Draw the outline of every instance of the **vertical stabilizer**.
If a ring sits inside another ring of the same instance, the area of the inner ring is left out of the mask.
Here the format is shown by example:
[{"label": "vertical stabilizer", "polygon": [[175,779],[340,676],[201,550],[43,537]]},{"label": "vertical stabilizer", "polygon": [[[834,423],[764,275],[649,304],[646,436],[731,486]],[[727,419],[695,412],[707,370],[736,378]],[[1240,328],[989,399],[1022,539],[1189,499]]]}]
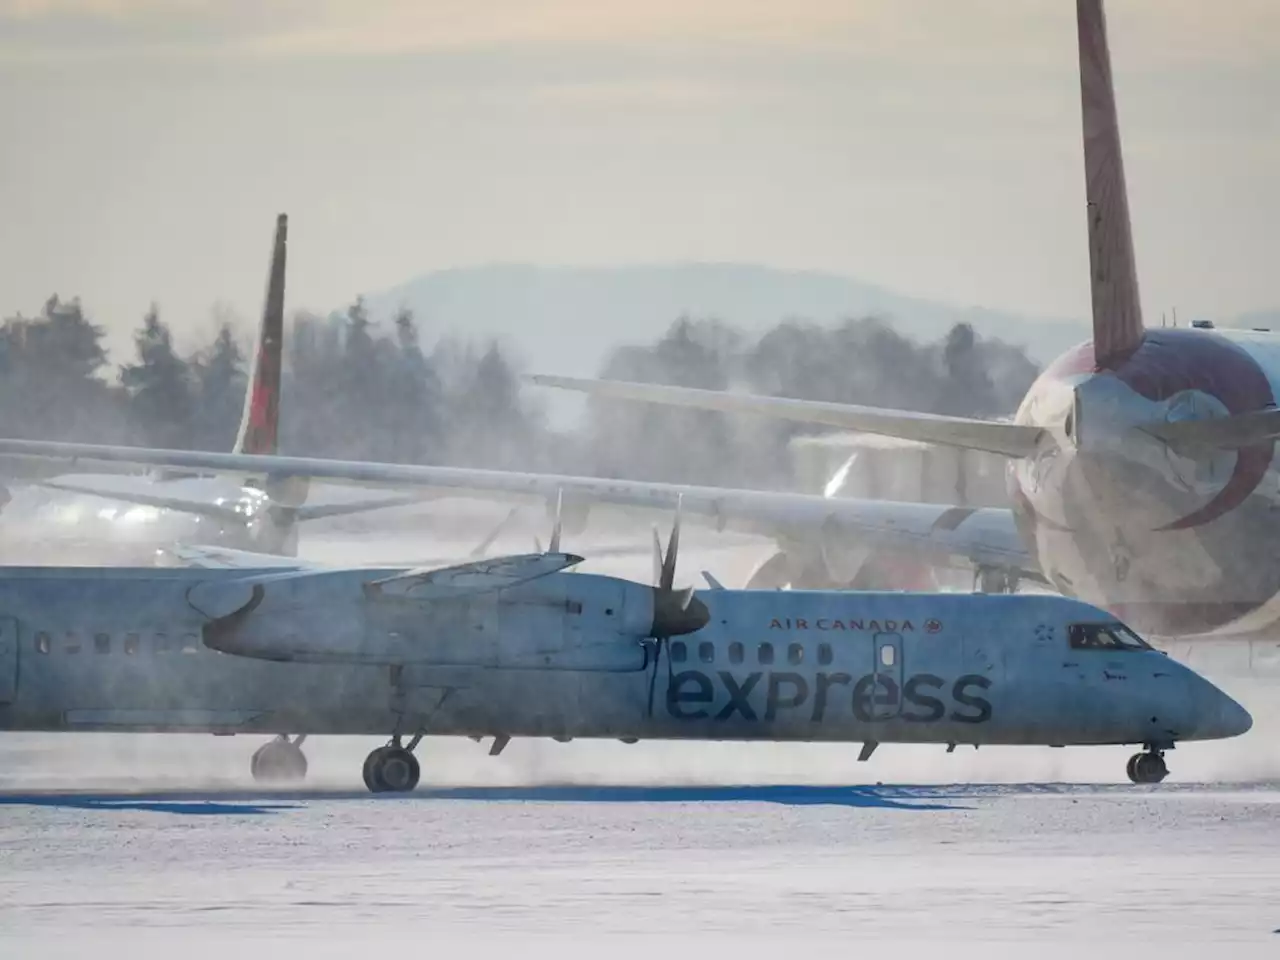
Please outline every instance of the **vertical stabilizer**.
[{"label": "vertical stabilizer", "polygon": [[1116,105],[1103,0],[1077,0],[1079,54],[1091,280],[1094,352],[1097,365],[1104,369],[1125,358],[1142,341],[1143,327]]},{"label": "vertical stabilizer", "polygon": [[278,214],[266,298],[257,347],[253,359],[241,422],[234,449],[235,453],[275,455],[277,451],[283,334],[283,319],[287,239],[287,214]]}]

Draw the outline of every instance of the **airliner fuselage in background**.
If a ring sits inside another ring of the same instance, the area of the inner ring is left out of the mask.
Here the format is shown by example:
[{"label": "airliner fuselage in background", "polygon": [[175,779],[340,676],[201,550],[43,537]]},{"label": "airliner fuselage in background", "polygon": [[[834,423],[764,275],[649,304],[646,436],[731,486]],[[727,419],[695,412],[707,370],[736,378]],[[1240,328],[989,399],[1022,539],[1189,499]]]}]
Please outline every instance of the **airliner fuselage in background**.
[{"label": "airliner fuselage in background", "polygon": [[[1165,440],[1144,428],[1153,424],[1200,424],[1273,411],[1280,388],[1280,337],[1266,332],[1163,329],[1145,331],[1134,348],[1098,370],[1089,343],[1059,358],[1035,382],[1018,410],[1016,422],[1044,430],[1048,437],[1031,455],[1011,461],[1008,484],[1015,518],[1047,578],[1062,591],[1091,601],[1159,636],[1184,636],[1222,631],[1249,633],[1274,625],[1280,614],[1280,471],[1273,437],[1238,448]],[[1221,442],[1209,429],[1204,436],[1211,445]]]}]

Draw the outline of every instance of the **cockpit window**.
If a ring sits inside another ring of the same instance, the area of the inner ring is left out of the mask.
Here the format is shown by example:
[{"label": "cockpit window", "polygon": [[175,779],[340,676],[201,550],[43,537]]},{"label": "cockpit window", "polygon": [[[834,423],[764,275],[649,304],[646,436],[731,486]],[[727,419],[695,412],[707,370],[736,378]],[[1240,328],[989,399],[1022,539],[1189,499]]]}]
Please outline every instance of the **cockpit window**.
[{"label": "cockpit window", "polygon": [[1153,649],[1144,640],[1126,626],[1117,622],[1096,624],[1074,624],[1069,627],[1069,641],[1071,649],[1134,650],[1148,650]]}]

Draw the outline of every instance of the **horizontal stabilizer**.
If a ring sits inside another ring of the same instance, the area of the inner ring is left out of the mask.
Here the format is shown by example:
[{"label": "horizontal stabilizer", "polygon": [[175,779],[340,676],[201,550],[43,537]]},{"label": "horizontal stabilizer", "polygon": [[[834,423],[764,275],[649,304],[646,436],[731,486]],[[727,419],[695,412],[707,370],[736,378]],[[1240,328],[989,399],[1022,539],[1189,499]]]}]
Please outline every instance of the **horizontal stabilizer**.
[{"label": "horizontal stabilizer", "polygon": [[150,493],[123,488],[115,489],[63,481],[55,478],[36,482],[37,486],[159,509],[177,511],[205,517],[229,524],[243,525],[246,516],[230,506],[219,505],[212,502]]},{"label": "horizontal stabilizer", "polygon": [[799,422],[822,424],[868,433],[995,453],[1013,457],[1032,456],[1043,433],[1039,427],[837,403],[730,393],[691,388],[606,380],[597,380],[533,374],[532,381],[541,385],[578,391],[597,396],[732,413],[749,413]]},{"label": "horizontal stabilizer", "polygon": [[540,578],[581,563],[583,558],[572,554],[558,553],[541,553],[494,558],[447,568],[410,570],[367,583],[366,590],[371,593],[386,594],[391,587],[398,595],[410,592],[414,600],[452,599],[457,597],[495,591]]},{"label": "horizontal stabilizer", "polygon": [[1269,442],[1280,437],[1280,409],[1270,408],[1222,418],[1164,422],[1143,426],[1142,430],[1174,447],[1192,451],[1196,449],[1237,449]]}]

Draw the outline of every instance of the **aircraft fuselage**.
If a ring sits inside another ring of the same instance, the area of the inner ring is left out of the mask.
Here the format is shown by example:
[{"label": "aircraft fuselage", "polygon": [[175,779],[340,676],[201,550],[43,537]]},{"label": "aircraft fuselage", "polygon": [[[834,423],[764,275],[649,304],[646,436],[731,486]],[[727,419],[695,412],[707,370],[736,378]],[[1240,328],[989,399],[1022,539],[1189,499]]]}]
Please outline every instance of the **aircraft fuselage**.
[{"label": "aircraft fuselage", "polygon": [[1280,336],[1264,332],[1165,328],[1148,330],[1137,350],[1108,370],[1095,369],[1091,343],[1058,357],[1032,386],[1017,413],[1017,422],[1043,427],[1050,437],[1036,457],[1011,463],[1010,496],[1020,529],[1048,578],[1064,592],[1111,611],[1146,634],[1162,637],[1249,633],[1273,626],[1280,611],[1280,474],[1274,442],[1211,454],[1185,455],[1138,428],[1145,423],[1234,415],[1273,406],[1280,391]]},{"label": "aircraft fuselage", "polygon": [[[796,591],[708,591],[699,595],[710,616],[698,631],[655,645],[638,626],[653,616],[650,588],[609,577],[561,572],[459,604],[406,596],[370,598],[368,570],[280,576],[234,616],[210,608],[237,593],[244,570],[104,570],[13,569],[0,578],[0,729],[369,734],[422,731],[433,735],[1041,744],[1156,743],[1215,736],[1239,718],[1236,705],[1197,674],[1150,648],[1075,649],[1072,623],[1096,624],[1110,619],[1088,605],[1056,596],[994,596]],[[310,583],[327,599],[310,618],[297,615]],[[336,662],[301,662],[317,655]]]}]

